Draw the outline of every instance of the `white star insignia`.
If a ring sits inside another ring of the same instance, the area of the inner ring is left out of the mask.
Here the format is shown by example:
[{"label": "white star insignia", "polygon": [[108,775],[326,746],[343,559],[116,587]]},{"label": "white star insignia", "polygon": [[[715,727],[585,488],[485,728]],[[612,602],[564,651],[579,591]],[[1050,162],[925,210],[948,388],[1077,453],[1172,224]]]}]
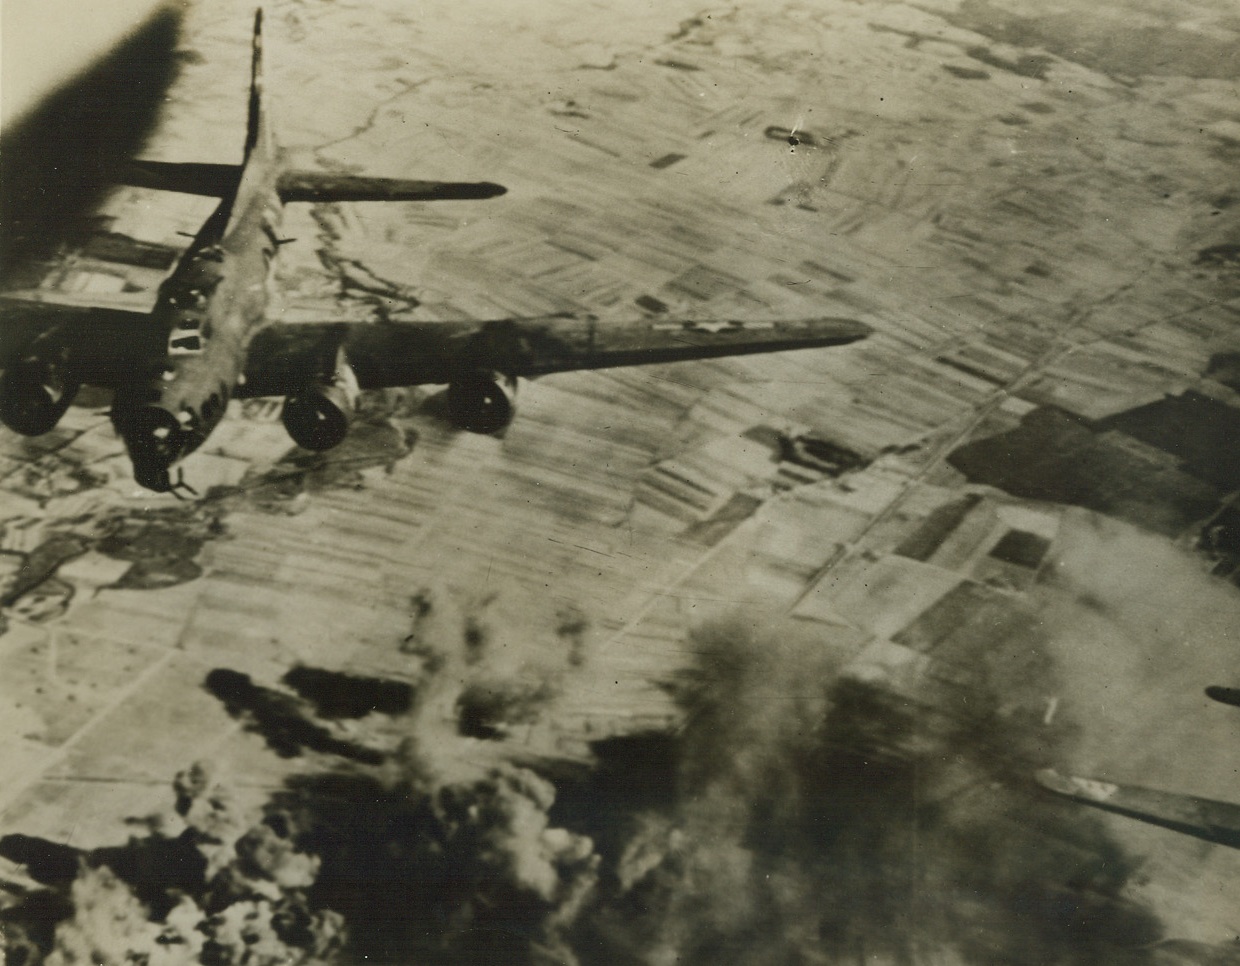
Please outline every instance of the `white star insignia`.
[{"label": "white star insignia", "polygon": [[711,334],[716,334],[741,330],[760,329],[772,329],[775,325],[770,322],[747,322],[739,320],[717,320],[713,321],[693,321],[678,323],[657,324],[653,326],[654,330],[699,332]]}]

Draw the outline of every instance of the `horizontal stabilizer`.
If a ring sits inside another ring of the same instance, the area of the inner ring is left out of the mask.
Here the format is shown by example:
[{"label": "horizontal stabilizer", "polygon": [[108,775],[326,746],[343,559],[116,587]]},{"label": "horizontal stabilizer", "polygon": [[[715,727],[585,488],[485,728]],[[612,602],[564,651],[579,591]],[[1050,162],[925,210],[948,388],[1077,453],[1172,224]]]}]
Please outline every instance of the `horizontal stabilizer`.
[{"label": "horizontal stabilizer", "polygon": [[236,192],[241,173],[241,167],[236,165],[205,163],[175,163],[140,159],[130,161],[123,172],[124,183],[136,187],[221,198],[230,197]]},{"label": "horizontal stabilizer", "polygon": [[1036,772],[1035,779],[1046,789],[1085,804],[1169,829],[1201,839],[1235,848],[1240,848],[1240,805],[1167,792],[1073,776],[1064,776],[1051,768]]},{"label": "horizontal stabilizer", "polygon": [[1221,686],[1209,686],[1204,690],[1207,696],[1216,701],[1233,706],[1240,707],[1240,689]]},{"label": "horizontal stabilizer", "polygon": [[506,188],[489,182],[446,182],[368,177],[309,171],[286,171],[279,176],[278,189],[282,202],[328,202],[481,200],[505,194]]}]

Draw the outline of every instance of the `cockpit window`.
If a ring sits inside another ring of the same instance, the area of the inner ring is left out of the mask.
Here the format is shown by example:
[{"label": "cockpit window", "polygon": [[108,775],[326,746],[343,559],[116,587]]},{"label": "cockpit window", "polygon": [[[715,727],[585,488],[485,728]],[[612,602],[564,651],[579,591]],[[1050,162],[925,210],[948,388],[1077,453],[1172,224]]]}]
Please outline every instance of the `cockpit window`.
[{"label": "cockpit window", "polygon": [[174,335],[169,341],[169,355],[184,355],[197,354],[202,351],[202,339],[198,334],[186,335]]},{"label": "cockpit window", "polygon": [[[217,271],[199,264],[176,274],[165,283],[163,295],[170,327],[167,337],[167,357],[195,356],[203,353],[211,336],[211,323],[208,316],[212,294],[223,279]],[[218,256],[222,259],[222,251],[206,249],[195,254],[195,262],[212,261]]]},{"label": "cockpit window", "polygon": [[208,326],[202,317],[192,314],[184,314],[177,319],[174,327],[169,337],[168,350],[170,355],[187,355],[200,353],[208,334]]},{"label": "cockpit window", "polygon": [[169,302],[174,306],[180,308],[201,308],[207,303],[207,294],[197,287],[191,289],[175,292],[169,295]]},{"label": "cockpit window", "polygon": [[196,278],[183,276],[170,281],[165,290],[168,303],[177,308],[200,308],[204,306],[212,292],[220,283],[221,277],[208,275]]}]

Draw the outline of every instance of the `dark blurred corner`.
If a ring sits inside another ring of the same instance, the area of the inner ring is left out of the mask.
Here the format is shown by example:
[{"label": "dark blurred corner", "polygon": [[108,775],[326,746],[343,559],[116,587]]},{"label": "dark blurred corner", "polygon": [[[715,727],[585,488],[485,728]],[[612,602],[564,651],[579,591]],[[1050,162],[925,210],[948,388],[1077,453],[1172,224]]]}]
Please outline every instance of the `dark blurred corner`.
[{"label": "dark blurred corner", "polygon": [[[0,284],[7,288],[23,286],[22,274],[34,261],[48,256],[82,230],[84,217],[115,181],[123,163],[141,149],[152,128],[162,101],[177,72],[176,48],[182,20],[182,10],[163,6],[115,49],[69,85],[52,92],[10,129],[0,132]],[[6,43],[20,43],[20,38],[6,37]]]}]

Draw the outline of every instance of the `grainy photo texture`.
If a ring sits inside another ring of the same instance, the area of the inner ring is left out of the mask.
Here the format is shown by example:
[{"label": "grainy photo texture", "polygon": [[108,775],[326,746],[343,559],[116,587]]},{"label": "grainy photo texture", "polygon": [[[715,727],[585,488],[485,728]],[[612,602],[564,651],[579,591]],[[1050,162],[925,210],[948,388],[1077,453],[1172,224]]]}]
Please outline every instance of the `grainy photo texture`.
[{"label": "grainy photo texture", "polygon": [[700,0],[264,0],[107,1],[88,7],[9,0],[4,15],[0,177],[0,930],[7,966],[775,966],[1237,966],[1240,950],[1240,19],[1232,0],[745,0],[713,6]]}]

